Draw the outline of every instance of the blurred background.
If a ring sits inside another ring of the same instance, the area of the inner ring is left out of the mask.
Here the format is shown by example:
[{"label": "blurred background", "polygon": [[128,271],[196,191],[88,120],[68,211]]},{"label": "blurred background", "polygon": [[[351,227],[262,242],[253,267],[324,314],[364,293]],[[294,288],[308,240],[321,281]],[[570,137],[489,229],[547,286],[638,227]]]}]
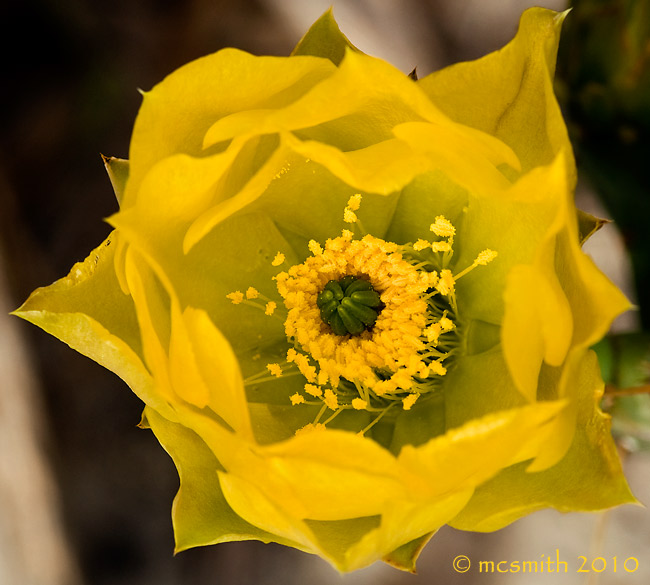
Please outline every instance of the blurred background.
[{"label": "blurred background", "polygon": [[[3,85],[0,100],[0,585],[136,585],[299,583],[323,584],[552,583],[642,584],[650,581],[650,514],[647,509],[629,506],[600,515],[539,512],[495,534],[482,535],[442,529],[421,555],[417,577],[378,564],[343,578],[318,558],[274,545],[233,543],[184,552],[174,558],[170,506],[179,482],[172,462],[148,431],[137,430],[142,404],[119,379],[42,332],[8,315],[35,289],[62,276],[110,233],[102,219],[118,209],[99,154],[127,158],[130,132],[141,100],[136,88],[149,89],[171,71],[192,59],[230,45],[258,54],[287,55],[312,22],[331,5],[344,33],[363,51],[386,59],[407,73],[416,66],[420,76],[457,61],[476,58],[505,44],[515,33],[520,13],[534,3],[562,11],[568,4],[563,0],[274,0],[114,0],[108,3],[85,0],[6,0],[1,4]],[[577,0],[565,26],[558,64],[557,92],[565,110],[580,169],[579,207],[615,220],[588,242],[587,251],[640,308],[615,324],[619,332],[650,329],[650,170],[650,2],[643,0]],[[640,500],[650,504],[650,456],[642,448],[650,443],[650,406],[647,395],[636,397],[620,413],[617,429],[631,487]],[[536,560],[556,553],[570,564],[569,574],[502,575],[453,572],[452,561],[459,554],[477,560]],[[619,559],[618,572],[576,574],[578,555]],[[631,555],[639,560],[638,571],[626,574],[620,563]]]}]

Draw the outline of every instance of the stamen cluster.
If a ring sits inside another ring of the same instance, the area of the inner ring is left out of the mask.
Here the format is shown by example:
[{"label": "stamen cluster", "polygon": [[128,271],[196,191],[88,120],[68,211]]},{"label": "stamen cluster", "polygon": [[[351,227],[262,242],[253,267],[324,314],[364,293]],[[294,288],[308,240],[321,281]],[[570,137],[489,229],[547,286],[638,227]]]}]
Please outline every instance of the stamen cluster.
[{"label": "stamen cluster", "polygon": [[[350,386],[354,397],[360,397],[366,405],[380,406],[374,398],[399,400],[418,392],[418,387],[432,375],[444,375],[443,355],[435,356],[426,353],[425,330],[430,322],[426,294],[438,281],[438,273],[417,269],[403,257],[401,246],[367,235],[356,241],[349,233],[327,241],[323,249],[309,248],[318,252],[303,262],[276,276],[278,289],[288,310],[284,331],[298,351],[317,366],[307,377],[308,384],[328,387],[339,394],[346,394]],[[356,335],[339,335],[322,320],[318,300],[331,281],[337,282],[352,279],[357,282],[366,282],[378,293],[382,307],[371,330],[365,330]]]},{"label": "stamen cluster", "polygon": [[[449,268],[456,229],[444,216],[437,216],[430,230],[441,239],[433,242],[421,239],[411,244],[400,245],[368,235],[355,239],[352,231],[344,229],[341,236],[327,240],[324,246],[312,239],[307,246],[312,256],[274,277],[287,312],[284,327],[290,346],[283,364],[268,364],[267,369],[273,379],[288,375],[292,369],[307,380],[302,390],[289,397],[291,404],[323,404],[312,426],[322,426],[346,409],[363,410],[379,414],[362,432],[366,431],[398,403],[405,410],[411,409],[421,395],[435,391],[448,370],[446,364],[457,344],[455,282],[478,265],[485,265],[496,257],[496,252],[488,249],[481,252],[473,263],[455,276]],[[236,304],[268,301],[264,307],[267,315],[275,310],[275,303],[264,298],[253,288],[244,294],[238,291],[227,296]],[[359,229],[361,225],[353,212],[359,209],[360,194],[350,198],[345,214]],[[284,255],[279,252],[272,264],[279,267],[284,261]],[[323,423],[318,422],[327,409],[335,412]],[[260,382],[263,373],[250,378]]]}]

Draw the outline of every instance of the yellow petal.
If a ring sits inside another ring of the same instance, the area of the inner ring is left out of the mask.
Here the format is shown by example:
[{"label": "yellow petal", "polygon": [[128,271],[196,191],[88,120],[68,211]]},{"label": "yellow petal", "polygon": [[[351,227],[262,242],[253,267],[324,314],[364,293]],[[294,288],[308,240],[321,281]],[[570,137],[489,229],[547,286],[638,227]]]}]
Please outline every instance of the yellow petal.
[{"label": "yellow petal", "polygon": [[[214,325],[205,311],[187,307],[183,314],[183,319],[196,361],[199,374],[208,392],[207,405],[235,431],[245,439],[252,439],[252,432],[243,383],[237,359],[230,345],[224,336]],[[181,359],[178,363],[178,368],[184,368],[187,362]]]},{"label": "yellow petal", "polygon": [[280,176],[287,160],[288,149],[282,144],[273,153],[265,163],[250,177],[242,188],[233,196],[228,198],[224,197],[214,198],[213,204],[195,218],[188,229],[183,241],[183,250],[186,254],[217,225],[225,219],[249,205],[259,198],[269,186],[272,181]]},{"label": "yellow petal", "polygon": [[311,55],[328,58],[338,66],[345,56],[346,48],[357,50],[341,32],[332,14],[332,8],[330,8],[313,24],[294,49],[290,56],[299,55]]},{"label": "yellow petal", "polygon": [[[573,320],[571,307],[556,272],[556,249],[558,237],[571,224],[577,224],[569,206],[570,200],[565,158],[561,153],[545,174],[544,188],[557,203],[556,214],[536,251],[533,263],[515,266],[507,276],[504,294],[505,310],[502,331],[502,339],[505,358],[514,380],[522,394],[530,401],[536,400],[539,373],[543,359],[549,365],[560,366],[566,356],[573,338]],[[535,175],[545,170],[540,168]]]},{"label": "yellow petal", "polygon": [[[419,447],[404,446],[397,460],[407,469],[426,479],[423,489],[423,497],[434,499],[450,493],[472,488],[493,476],[503,468],[536,455],[548,437],[550,425],[566,405],[561,401],[541,403],[491,414],[469,422],[438,437]],[[485,457],[485,453],[490,453],[490,457]]]},{"label": "yellow petal", "polygon": [[248,466],[238,466],[231,471],[236,474],[253,480],[261,471],[267,479],[265,489],[272,498],[296,516],[318,520],[336,520],[374,515],[382,512],[388,502],[403,498],[409,483],[408,473],[401,475],[393,455],[373,441],[349,432],[330,430],[323,433],[318,432],[301,434],[288,441],[262,448],[258,451],[262,467],[256,471]]},{"label": "yellow petal", "polygon": [[349,549],[345,556],[346,562],[341,570],[352,571],[367,566],[387,556],[400,546],[422,536],[436,531],[459,513],[469,500],[473,492],[472,488],[458,491],[450,495],[444,496],[433,502],[425,502],[409,503],[401,501],[393,502],[383,514],[380,526],[368,533],[356,544]]},{"label": "yellow petal", "polygon": [[410,122],[398,125],[394,129],[395,136],[404,141],[417,153],[422,153],[430,159],[432,169],[439,169],[446,173],[458,184],[475,192],[482,193],[491,193],[508,187],[510,183],[496,167],[500,164],[509,164],[517,168],[519,164],[517,158],[505,144],[481,132],[457,124],[447,125],[419,122]]},{"label": "yellow petal", "polygon": [[343,152],[335,147],[315,141],[300,141],[287,135],[284,140],[294,151],[325,167],[334,175],[355,189],[387,195],[403,188],[416,176],[429,169],[431,165],[426,158],[415,153],[404,142],[396,140],[387,140],[350,152]]},{"label": "yellow petal", "polygon": [[125,263],[125,269],[127,281],[136,309],[145,362],[154,380],[156,392],[170,405],[174,400],[174,395],[169,375],[167,350],[170,333],[169,299],[160,283],[146,266],[142,259],[132,247],[127,252]]},{"label": "yellow petal", "polygon": [[271,107],[283,107],[299,98],[314,85],[334,71],[335,67],[329,60],[307,56],[291,58],[257,57],[235,49],[226,49],[196,60],[178,69],[150,91],[146,92],[135,125],[130,147],[130,175],[122,207],[127,208],[137,200],[141,182],[153,165],[169,156],[181,153],[197,157],[203,154],[202,144],[205,133],[215,120],[237,111]]},{"label": "yellow petal", "polygon": [[568,136],[553,90],[552,81],[561,25],[567,13],[558,13],[544,8],[531,8],[522,15],[517,35],[506,47],[475,61],[457,64],[434,73],[418,81],[419,85],[442,111],[454,120],[496,136],[512,148],[520,160],[524,171],[550,162],[561,149],[570,150]]},{"label": "yellow petal", "polygon": [[120,376],[142,400],[160,410],[173,420],[174,415],[157,392],[150,374],[144,364],[135,311],[131,299],[122,292],[112,268],[118,235],[114,232],[83,261],[74,265],[68,276],[47,287],[36,290],[14,314],[35,324],[63,341],[82,354],[89,357]]},{"label": "yellow petal", "polygon": [[[279,536],[266,532],[247,523],[230,508],[221,490],[216,470],[220,468],[220,463],[197,434],[189,428],[169,421],[147,406],[143,414],[143,419],[172,458],[177,468],[180,479],[180,487],[172,505],[172,518],[177,552],[193,547],[235,540],[260,540],[264,542],[282,540]],[[291,541],[286,541],[285,545],[298,546]]]},{"label": "yellow petal", "polygon": [[[557,419],[559,426],[553,425],[546,445],[555,443],[557,433],[562,427],[571,429],[569,450],[565,453],[563,444],[567,437],[560,437],[559,443],[561,459],[554,465],[546,455],[548,450],[542,450],[540,458],[532,464],[522,463],[508,468],[478,488],[468,506],[451,522],[452,526],[465,530],[490,531],[497,530],[525,515],[550,506],[563,512],[576,511],[593,511],[635,501],[624,478],[615,443],[612,439],[609,418],[601,412],[597,405],[603,388],[597,360],[592,351],[573,362],[571,372],[566,381],[573,395],[570,399],[577,407],[570,403]],[[573,414],[574,418],[569,426],[564,425],[563,417]],[[555,460],[558,451],[552,448],[551,455]]]},{"label": "yellow petal", "polygon": [[550,365],[561,365],[571,340],[572,326],[572,319],[569,305],[554,275],[545,275],[534,266],[522,266],[514,267],[508,278],[504,295],[506,310],[502,330],[502,339],[505,356],[512,376],[518,388],[527,399],[532,402],[536,400],[539,374],[543,359]]},{"label": "yellow petal", "polygon": [[424,119],[443,123],[451,123],[430,101],[418,87],[400,71],[385,62],[348,49],[345,58],[338,69],[294,102],[280,109],[267,109],[250,112],[247,108],[238,108],[238,113],[215,122],[207,132],[204,145],[209,146],[217,142],[252,133],[262,134],[286,131],[304,131],[306,137],[337,146],[344,150],[354,150],[392,137],[392,128],[402,122]]},{"label": "yellow petal", "polygon": [[272,501],[260,488],[259,482],[250,481],[228,473],[219,473],[220,484],[227,502],[238,515],[251,524],[261,529],[297,543],[304,551],[317,552],[319,548],[316,542],[316,538],[306,524],[298,518],[288,513]]}]

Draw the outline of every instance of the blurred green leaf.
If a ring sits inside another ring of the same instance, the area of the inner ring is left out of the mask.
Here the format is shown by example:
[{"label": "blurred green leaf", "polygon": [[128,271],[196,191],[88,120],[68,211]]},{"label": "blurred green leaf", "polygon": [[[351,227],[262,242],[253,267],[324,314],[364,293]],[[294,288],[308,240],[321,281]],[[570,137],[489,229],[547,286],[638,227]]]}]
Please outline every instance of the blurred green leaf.
[{"label": "blurred green leaf", "polygon": [[594,348],[598,355],[602,374],[606,384],[603,406],[612,416],[612,431],[624,448],[631,451],[650,449],[650,333],[631,333],[627,334],[609,336],[598,343]]},{"label": "blurred green leaf", "polygon": [[650,158],[650,0],[572,0],[573,9],[565,23],[559,51],[557,92],[565,111],[580,170],[586,174],[620,228],[631,255],[643,327],[650,330],[650,232],[647,228],[650,218],[650,174],[647,169]]}]

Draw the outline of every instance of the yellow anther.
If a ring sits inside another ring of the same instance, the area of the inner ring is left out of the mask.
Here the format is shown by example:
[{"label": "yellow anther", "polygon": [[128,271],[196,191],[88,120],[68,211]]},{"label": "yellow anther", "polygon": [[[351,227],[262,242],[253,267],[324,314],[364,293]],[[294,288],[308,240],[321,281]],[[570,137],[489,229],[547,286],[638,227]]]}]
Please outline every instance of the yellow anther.
[{"label": "yellow anther", "polygon": [[439,276],[437,272],[435,271],[431,271],[433,272],[427,273],[427,278],[428,286],[431,287],[435,287],[439,280]]},{"label": "yellow anther", "polygon": [[326,371],[322,369],[321,369],[318,374],[317,381],[320,386],[325,385],[327,382],[329,377]]},{"label": "yellow anther", "polygon": [[479,254],[472,264],[467,267],[463,270],[454,276],[454,279],[457,280],[464,276],[478,266],[487,264],[497,257],[497,252],[489,249],[486,249],[479,253]]},{"label": "yellow anther", "polygon": [[348,201],[347,206],[350,210],[355,211],[359,209],[362,197],[362,195],[360,194],[356,194],[352,196],[351,196],[349,200]]},{"label": "yellow anther", "polygon": [[356,410],[364,410],[366,409],[368,404],[367,401],[360,398],[354,398],[351,402],[352,407]]},{"label": "yellow anther", "polygon": [[282,375],[282,370],[278,363],[270,363],[266,365],[266,367],[271,374],[276,377],[281,377]]},{"label": "yellow anther", "polygon": [[273,301],[268,301],[265,307],[265,314],[268,315],[272,315],[277,307],[277,304]]},{"label": "yellow anther", "polygon": [[403,408],[403,410],[410,410],[420,396],[420,393],[413,393],[404,398],[402,402]]},{"label": "yellow anther", "polygon": [[345,229],[343,229],[342,232],[342,238],[347,241],[351,240],[353,238],[354,234],[352,231]]},{"label": "yellow anther", "polygon": [[425,249],[431,246],[431,244],[429,241],[422,239],[418,239],[413,245],[413,249],[417,251],[420,251]]},{"label": "yellow anther", "polygon": [[395,385],[395,389],[407,390],[412,386],[414,382],[412,376],[407,372],[406,368],[398,370],[396,374],[392,376],[391,380]]},{"label": "yellow anther", "polygon": [[344,210],[344,216],[343,218],[345,223],[354,223],[357,221],[357,217],[353,210],[348,207],[347,206]]},{"label": "yellow anther", "polygon": [[246,299],[254,299],[258,298],[260,293],[253,287],[249,287],[246,292]]},{"label": "yellow anther", "polygon": [[434,223],[430,225],[430,230],[435,234],[441,237],[449,237],[454,236],[456,232],[454,227],[451,222],[441,215],[436,217]]},{"label": "yellow anther", "polygon": [[435,287],[438,292],[443,295],[448,295],[454,291],[454,285],[455,281],[451,271],[447,269],[440,270],[440,275],[439,280]]},{"label": "yellow anther", "polygon": [[499,254],[495,251],[487,249],[479,253],[479,254],[474,262],[475,265],[486,265],[490,262]]},{"label": "yellow anther", "polygon": [[244,294],[240,291],[235,291],[233,292],[226,295],[226,296],[232,303],[236,305],[241,303],[244,299]]},{"label": "yellow anther", "polygon": [[323,250],[321,246],[318,242],[314,240],[310,240],[308,246],[310,252],[315,256],[319,256],[323,254]]},{"label": "yellow anther", "polygon": [[447,241],[440,241],[436,242],[433,242],[431,245],[432,250],[435,252],[447,252],[451,250],[451,246],[449,242]]},{"label": "yellow anther", "polygon": [[453,321],[446,317],[442,317],[439,321],[440,326],[443,332],[446,332],[451,330],[455,328],[455,323],[454,325]]},{"label": "yellow anther", "polygon": [[278,252],[274,258],[272,262],[272,266],[276,267],[279,266],[284,263],[285,259],[285,255],[283,254],[284,253]]},{"label": "yellow anther", "polygon": [[311,383],[316,382],[316,368],[309,364],[309,360],[305,355],[301,354],[297,354],[297,358],[295,362],[301,374]]},{"label": "yellow anther", "polygon": [[338,407],[338,402],[337,395],[330,389],[325,390],[325,391],[323,400],[327,407],[335,411]]},{"label": "yellow anther", "polygon": [[320,432],[326,430],[326,426],[321,423],[312,424],[314,423],[309,423],[303,427],[299,429],[295,432],[295,436],[299,436],[305,434],[313,432]]},{"label": "yellow anther", "polygon": [[297,392],[290,397],[291,404],[295,406],[296,405],[301,404],[305,402],[305,398]]},{"label": "yellow anther", "polygon": [[323,394],[322,388],[316,385],[307,383],[304,387],[305,392],[310,395],[316,397],[321,397]]},{"label": "yellow anther", "polygon": [[434,361],[429,364],[429,369],[436,374],[440,376],[442,376],[446,375],[447,371],[445,367],[438,361]]},{"label": "yellow anther", "polygon": [[428,342],[432,344],[436,345],[439,337],[441,333],[442,328],[440,323],[435,323],[427,328],[424,332]]}]

